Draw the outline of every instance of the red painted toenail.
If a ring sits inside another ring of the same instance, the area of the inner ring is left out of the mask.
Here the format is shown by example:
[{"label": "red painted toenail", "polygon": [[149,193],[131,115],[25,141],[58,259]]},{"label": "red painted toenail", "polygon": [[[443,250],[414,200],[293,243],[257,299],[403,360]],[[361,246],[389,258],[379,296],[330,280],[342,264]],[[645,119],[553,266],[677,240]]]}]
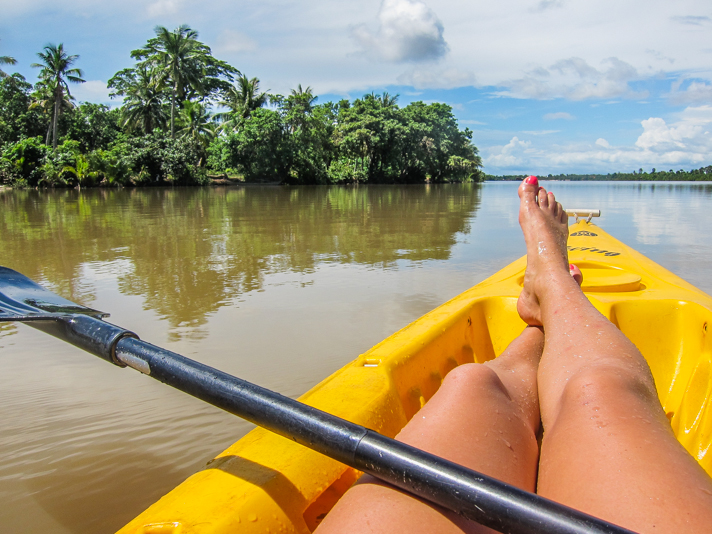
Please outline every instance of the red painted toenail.
[{"label": "red painted toenail", "polygon": [[537,177],[532,175],[533,176],[529,176],[525,179],[525,183],[529,184],[530,185],[538,185],[538,179]]}]

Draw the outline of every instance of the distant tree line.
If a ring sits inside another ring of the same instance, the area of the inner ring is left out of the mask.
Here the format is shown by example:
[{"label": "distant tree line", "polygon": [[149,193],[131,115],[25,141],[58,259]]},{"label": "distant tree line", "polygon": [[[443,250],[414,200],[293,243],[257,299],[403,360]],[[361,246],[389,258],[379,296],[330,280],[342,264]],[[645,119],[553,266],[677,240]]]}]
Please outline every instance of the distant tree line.
[{"label": "distant tree line", "polygon": [[[712,181],[712,165],[688,171],[682,170],[675,171],[671,169],[668,171],[657,171],[654,167],[650,173],[646,172],[641,168],[637,171],[630,173],[586,174],[564,174],[541,176],[539,178],[550,180],[573,181]],[[483,180],[490,181],[521,181],[528,175],[501,175],[501,176],[485,174]]]},{"label": "distant tree line", "polygon": [[[185,25],[172,31],[160,26],[144,46],[130,53],[135,65],[117,72],[108,82],[111,97],[121,99],[122,105],[113,109],[101,104],[77,103],[71,93],[71,85],[84,83],[83,71],[75,66],[79,56],[68,54],[62,45],[48,45],[38,55],[39,80],[33,85],[20,75],[0,72],[0,183],[17,186],[176,185],[208,184],[217,174],[234,180],[299,184],[360,183],[414,183],[482,180],[481,160],[469,129],[460,130],[451,108],[447,104],[415,102],[399,108],[396,96],[369,94],[353,101],[318,104],[311,88],[299,86],[286,96],[260,90],[259,82],[213,56],[210,48],[198,40],[198,33]],[[0,65],[15,65],[14,58],[0,55]]]}]

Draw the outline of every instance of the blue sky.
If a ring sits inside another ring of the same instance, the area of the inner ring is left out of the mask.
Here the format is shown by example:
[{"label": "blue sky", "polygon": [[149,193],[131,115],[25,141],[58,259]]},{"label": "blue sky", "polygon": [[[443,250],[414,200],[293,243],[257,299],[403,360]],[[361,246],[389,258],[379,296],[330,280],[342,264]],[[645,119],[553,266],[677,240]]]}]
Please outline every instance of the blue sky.
[{"label": "blue sky", "polygon": [[0,0],[0,54],[15,57],[19,64],[13,68],[35,82],[36,70],[29,67],[44,44],[63,42],[69,53],[77,53],[87,82],[73,90],[79,100],[109,103],[105,83],[115,72],[132,64],[129,53],[151,37],[156,24],[172,28],[184,22],[200,32],[200,39],[212,47],[214,54],[261,81],[264,89],[284,94],[299,83],[311,86],[323,101],[358,97],[367,92],[399,94],[401,106],[416,100],[450,103],[461,126],[474,130],[473,140],[483,156],[486,172],[494,174],[604,172],[698,167],[712,164],[712,3],[698,0],[597,0],[512,0],[505,2],[430,0],[355,0],[295,2],[290,0],[214,0],[206,3],[187,0],[125,0],[117,4],[93,0]]}]

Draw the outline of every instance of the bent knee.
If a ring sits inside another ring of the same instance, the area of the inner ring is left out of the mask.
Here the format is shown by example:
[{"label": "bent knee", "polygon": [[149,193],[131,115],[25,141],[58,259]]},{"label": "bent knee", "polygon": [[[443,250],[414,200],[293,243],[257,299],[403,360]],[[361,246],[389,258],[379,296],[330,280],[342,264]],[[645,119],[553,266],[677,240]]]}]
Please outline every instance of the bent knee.
[{"label": "bent knee", "polygon": [[652,377],[651,375],[631,370],[615,364],[606,365],[600,364],[587,368],[581,369],[568,379],[561,396],[561,407],[586,406],[595,406],[602,408],[629,409],[631,401],[650,407],[660,407],[659,401]]},{"label": "bent knee", "polygon": [[512,400],[504,384],[496,372],[486,365],[477,363],[471,363],[458,366],[447,374],[443,382],[443,388],[457,390],[476,391],[480,394],[484,393],[488,393],[499,396],[504,395],[508,400]]}]

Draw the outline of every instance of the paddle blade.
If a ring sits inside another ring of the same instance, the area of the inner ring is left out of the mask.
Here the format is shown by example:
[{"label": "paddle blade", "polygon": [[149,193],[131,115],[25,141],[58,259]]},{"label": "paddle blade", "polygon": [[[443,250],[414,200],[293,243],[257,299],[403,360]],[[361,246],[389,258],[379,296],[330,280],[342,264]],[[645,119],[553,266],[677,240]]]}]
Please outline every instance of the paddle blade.
[{"label": "paddle blade", "polygon": [[109,314],[79,305],[63,298],[49,291],[18,272],[5,267],[0,267],[0,321],[39,321],[54,320],[77,314],[92,316],[98,318],[107,317]]}]

